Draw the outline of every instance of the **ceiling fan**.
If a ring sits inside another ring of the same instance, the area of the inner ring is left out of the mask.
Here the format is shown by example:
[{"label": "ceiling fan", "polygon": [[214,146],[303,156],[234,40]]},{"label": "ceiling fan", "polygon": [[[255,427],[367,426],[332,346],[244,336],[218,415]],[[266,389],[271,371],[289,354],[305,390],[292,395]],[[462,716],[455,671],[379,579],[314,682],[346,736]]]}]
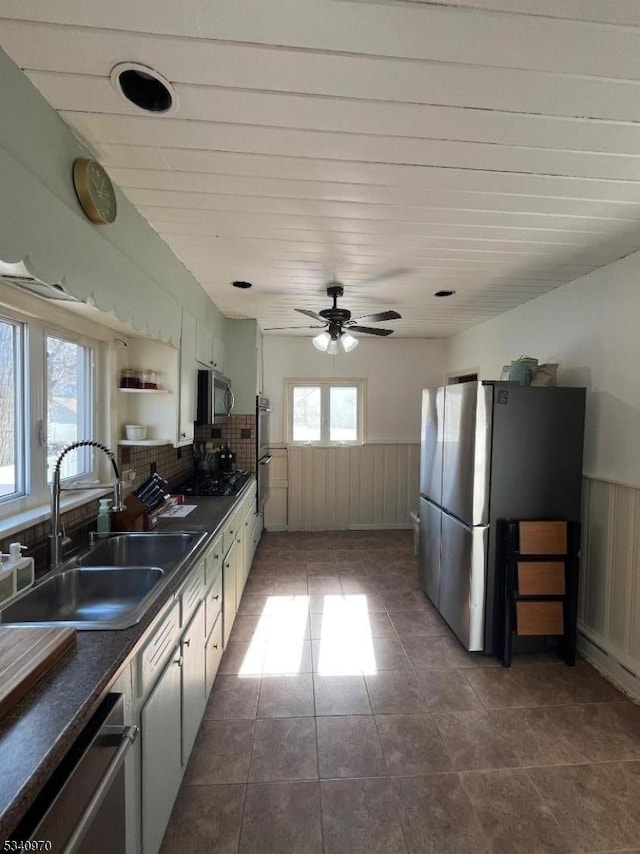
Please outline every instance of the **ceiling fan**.
[{"label": "ceiling fan", "polygon": [[332,282],[327,288],[327,294],[333,301],[333,305],[318,312],[305,309],[294,309],[298,312],[320,322],[320,325],[277,327],[272,327],[264,331],[271,331],[283,329],[316,328],[326,329],[312,340],[315,348],[334,355],[338,350],[338,342],[346,353],[357,347],[358,340],[351,335],[351,331],[382,337],[392,334],[393,330],[359,325],[359,321],[378,322],[400,319],[401,315],[397,312],[392,310],[369,314],[353,318],[349,310],[338,307],[337,300],[344,295],[344,287],[339,282]]}]

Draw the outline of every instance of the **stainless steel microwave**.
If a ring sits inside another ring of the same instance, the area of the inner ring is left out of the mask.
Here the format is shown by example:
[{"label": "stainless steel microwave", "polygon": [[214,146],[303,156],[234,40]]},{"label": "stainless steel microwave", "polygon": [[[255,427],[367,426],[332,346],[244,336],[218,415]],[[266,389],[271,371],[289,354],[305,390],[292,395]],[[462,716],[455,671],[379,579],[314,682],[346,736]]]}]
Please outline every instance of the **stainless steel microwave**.
[{"label": "stainless steel microwave", "polygon": [[197,373],[197,396],[196,425],[222,424],[229,419],[234,405],[234,398],[229,379],[216,371],[199,369]]}]

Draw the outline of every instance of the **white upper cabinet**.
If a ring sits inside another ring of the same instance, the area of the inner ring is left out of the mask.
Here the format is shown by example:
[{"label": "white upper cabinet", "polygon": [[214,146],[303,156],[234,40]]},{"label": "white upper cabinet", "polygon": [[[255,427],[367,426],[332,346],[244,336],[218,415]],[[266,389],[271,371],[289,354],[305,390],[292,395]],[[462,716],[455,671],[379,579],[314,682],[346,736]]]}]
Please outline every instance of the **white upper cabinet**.
[{"label": "white upper cabinet", "polygon": [[213,367],[220,372],[224,372],[224,354],[225,348],[224,341],[217,337],[213,339]]},{"label": "white upper cabinet", "polygon": [[196,347],[196,319],[183,308],[182,321],[180,359],[180,372],[179,405],[177,446],[192,444],[194,438],[194,425],[196,414],[196,371],[195,367]]},{"label": "white upper cabinet", "polygon": [[210,368],[214,367],[214,340],[213,335],[209,329],[202,325],[199,319],[196,323],[195,346],[195,359],[205,367]]}]

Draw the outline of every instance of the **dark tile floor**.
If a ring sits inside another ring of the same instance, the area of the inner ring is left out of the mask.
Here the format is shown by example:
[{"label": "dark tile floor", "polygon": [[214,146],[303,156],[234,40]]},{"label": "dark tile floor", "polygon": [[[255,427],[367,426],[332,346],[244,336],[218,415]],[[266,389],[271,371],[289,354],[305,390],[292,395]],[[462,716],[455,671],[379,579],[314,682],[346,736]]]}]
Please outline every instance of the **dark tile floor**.
[{"label": "dark tile floor", "polygon": [[312,854],[479,853],[640,851],[640,708],[627,701],[583,661],[571,669],[553,658],[516,659],[508,671],[495,660],[466,653],[418,588],[410,532],[264,534],[163,845],[162,854]]}]

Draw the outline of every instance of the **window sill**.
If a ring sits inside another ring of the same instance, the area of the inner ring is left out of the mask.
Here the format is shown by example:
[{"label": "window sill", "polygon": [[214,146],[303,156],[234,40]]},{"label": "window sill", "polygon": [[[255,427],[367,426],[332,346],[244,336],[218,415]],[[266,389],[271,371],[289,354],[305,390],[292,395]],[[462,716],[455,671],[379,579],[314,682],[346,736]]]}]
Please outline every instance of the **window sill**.
[{"label": "window sill", "polygon": [[[0,519],[0,540],[8,537],[25,529],[50,519],[51,515],[50,503],[36,506]],[[106,488],[102,490],[97,489],[85,490],[79,490],[67,496],[61,497],[60,509],[63,513],[81,506],[113,492],[113,488]]]}]

